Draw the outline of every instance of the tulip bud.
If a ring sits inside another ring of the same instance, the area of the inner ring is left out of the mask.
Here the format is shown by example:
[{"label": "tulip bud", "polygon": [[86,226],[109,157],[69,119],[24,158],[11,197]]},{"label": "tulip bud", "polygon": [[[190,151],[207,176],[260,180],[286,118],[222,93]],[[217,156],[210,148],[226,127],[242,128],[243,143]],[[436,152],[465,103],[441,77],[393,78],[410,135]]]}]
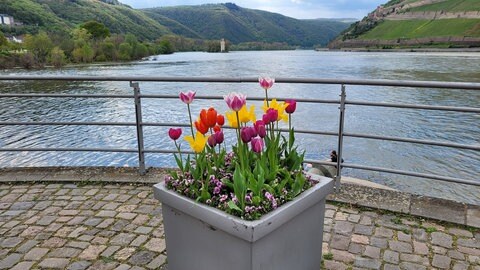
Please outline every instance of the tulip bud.
[{"label": "tulip bud", "polygon": [[248,127],[243,127],[241,130],[241,140],[245,143],[246,143],[250,142],[252,137],[251,138],[251,134],[250,131]]},{"label": "tulip bud", "polygon": [[218,125],[217,125],[213,127],[213,131],[216,132],[217,132],[221,131],[221,127]]},{"label": "tulip bud", "polygon": [[208,131],[208,127],[200,120],[202,119],[198,119],[194,124],[197,130],[198,131],[203,134],[206,134]]},{"label": "tulip bud", "polygon": [[194,99],[196,92],[190,91],[186,92],[181,92],[179,95],[180,98],[183,103],[188,104],[192,103]]},{"label": "tulip bud", "polygon": [[266,113],[268,118],[270,124],[271,123],[276,122],[278,119],[278,111],[275,109],[269,108],[271,109],[268,109]]},{"label": "tulip bud", "polygon": [[275,81],[275,79],[266,77],[267,78],[259,78],[259,80],[260,86],[266,90],[267,90],[272,87]]},{"label": "tulip bud", "polygon": [[264,138],[266,135],[266,129],[265,124],[263,120],[257,120],[255,124],[254,123],[254,127],[259,137]]},{"label": "tulip bud", "polygon": [[263,151],[264,145],[263,139],[258,137],[256,137],[251,140],[252,151],[256,153],[259,153]]},{"label": "tulip bud", "polygon": [[210,135],[207,141],[209,146],[213,148],[214,147],[215,147],[217,143],[216,140],[215,135],[211,135],[211,137]]},{"label": "tulip bud", "polygon": [[217,123],[219,126],[223,126],[225,123],[225,119],[223,115],[219,114],[217,116]]},{"label": "tulip bud", "polygon": [[213,108],[211,107],[207,110],[206,115],[207,126],[210,127],[210,128],[215,126],[217,121],[217,111]]},{"label": "tulip bud", "polygon": [[215,132],[214,136],[215,136],[216,143],[219,144],[223,143],[224,139],[224,135],[223,131],[217,131],[219,132]]},{"label": "tulip bud", "polygon": [[265,114],[262,116],[262,120],[266,126],[267,125],[271,123],[270,122],[269,118],[267,114]]},{"label": "tulip bud", "polygon": [[291,114],[295,112],[296,108],[296,101],[294,100],[287,100],[285,101],[288,105],[285,110],[286,113]]},{"label": "tulip bud", "polygon": [[180,128],[170,128],[168,133],[170,138],[173,140],[177,140],[181,135],[182,133],[182,129]]}]

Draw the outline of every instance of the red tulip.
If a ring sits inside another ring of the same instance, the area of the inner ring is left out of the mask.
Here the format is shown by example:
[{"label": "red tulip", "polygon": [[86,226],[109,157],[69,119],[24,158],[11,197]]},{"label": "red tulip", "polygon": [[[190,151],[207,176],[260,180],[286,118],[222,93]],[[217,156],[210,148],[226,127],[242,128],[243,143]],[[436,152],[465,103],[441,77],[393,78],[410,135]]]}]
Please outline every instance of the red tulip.
[{"label": "red tulip", "polygon": [[180,98],[183,103],[188,104],[192,103],[194,99],[196,92],[190,91],[186,92],[181,92],[179,95]]},{"label": "red tulip", "polygon": [[288,104],[288,105],[285,110],[288,114],[291,114],[295,112],[296,108],[296,101],[294,100],[287,100],[284,102]]},{"label": "red tulip", "polygon": [[207,111],[207,126],[210,128],[214,127],[216,125],[217,119],[217,112],[214,108],[210,107]]},{"label": "red tulip", "polygon": [[221,131],[221,127],[218,125],[217,125],[213,127],[213,131],[216,132],[217,132]]},{"label": "red tulip", "polygon": [[182,129],[180,128],[170,128],[168,133],[170,138],[173,140],[177,140],[181,135],[182,133]]},{"label": "red tulip", "polygon": [[225,123],[225,119],[223,115],[219,114],[217,114],[217,123],[219,126],[223,126]]},{"label": "red tulip", "polygon": [[194,124],[197,130],[198,131],[203,134],[206,134],[208,132],[208,128],[199,118]]}]

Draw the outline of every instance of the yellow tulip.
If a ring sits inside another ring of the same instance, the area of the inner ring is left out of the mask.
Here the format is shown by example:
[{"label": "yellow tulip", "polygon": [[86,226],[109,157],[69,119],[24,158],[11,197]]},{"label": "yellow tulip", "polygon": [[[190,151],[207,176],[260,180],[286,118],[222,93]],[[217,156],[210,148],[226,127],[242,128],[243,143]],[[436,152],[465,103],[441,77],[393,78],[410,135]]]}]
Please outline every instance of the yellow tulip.
[{"label": "yellow tulip", "polygon": [[191,136],[185,136],[185,140],[190,144],[190,146],[195,153],[199,153],[203,151],[205,147],[207,141],[207,137],[205,136],[201,133],[197,131],[195,138],[194,138]]},{"label": "yellow tulip", "polygon": [[235,111],[229,111],[225,113],[225,117],[226,117],[228,122],[230,126],[234,128],[238,128],[238,124],[237,120],[236,113]]},{"label": "yellow tulip", "polygon": [[274,98],[269,104],[269,106],[267,106],[267,103],[265,99],[264,102],[262,109],[265,112],[270,108],[274,109],[278,111],[278,116],[277,121],[283,120],[283,121],[287,122],[288,120],[288,114],[286,114],[285,110],[288,106],[288,103],[282,102],[277,102],[276,98],[275,100]]}]

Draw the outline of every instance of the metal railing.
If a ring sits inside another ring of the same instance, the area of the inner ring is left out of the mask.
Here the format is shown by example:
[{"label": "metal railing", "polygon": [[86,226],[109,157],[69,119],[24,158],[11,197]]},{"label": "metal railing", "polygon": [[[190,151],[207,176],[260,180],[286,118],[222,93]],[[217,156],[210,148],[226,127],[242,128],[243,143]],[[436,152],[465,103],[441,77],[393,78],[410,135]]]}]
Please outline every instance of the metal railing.
[{"label": "metal railing", "polygon": [[[379,86],[474,90],[480,90],[480,83],[435,82],[423,81],[364,80],[350,79],[283,78],[282,78],[276,78],[276,83],[299,84],[327,84],[340,86],[340,100],[304,99],[297,99],[297,102],[305,102],[323,104],[339,104],[339,133],[308,130],[296,130],[297,133],[334,136],[338,137],[337,163],[308,159],[304,162],[323,165],[337,166],[337,174],[334,178],[336,182],[336,188],[339,188],[343,168],[347,168],[381,172],[424,178],[471,185],[480,186],[480,181],[465,179],[379,167],[367,166],[350,163],[341,163],[343,151],[343,138],[347,137],[400,142],[424,145],[430,145],[480,151],[480,145],[470,145],[455,143],[367,134],[349,133],[344,131],[346,106],[364,106],[422,110],[434,110],[469,113],[480,114],[480,108],[466,107],[437,106],[425,105],[353,101],[347,100],[346,85]],[[177,82],[200,83],[258,83],[258,78],[221,78],[199,77],[103,77],[86,76],[0,76],[0,81],[107,81],[128,82],[133,90],[133,95],[66,94],[0,94],[0,98],[37,98],[41,97],[54,98],[101,98],[134,99],[136,122],[0,122],[0,126],[33,125],[64,126],[78,126],[82,125],[99,126],[125,126],[136,127],[137,149],[117,148],[0,148],[0,152],[47,151],[117,152],[138,153],[138,165],[140,174],[146,174],[145,153],[152,153],[172,154],[177,151],[165,149],[146,149],[144,143],[143,128],[149,126],[160,126],[164,127],[177,126],[189,127],[188,123],[143,122],[141,99],[167,99],[178,98],[178,95],[151,95],[141,94],[140,87],[140,82]],[[196,99],[222,99],[222,96],[197,96]],[[264,100],[261,98],[249,98],[249,100]]]}]

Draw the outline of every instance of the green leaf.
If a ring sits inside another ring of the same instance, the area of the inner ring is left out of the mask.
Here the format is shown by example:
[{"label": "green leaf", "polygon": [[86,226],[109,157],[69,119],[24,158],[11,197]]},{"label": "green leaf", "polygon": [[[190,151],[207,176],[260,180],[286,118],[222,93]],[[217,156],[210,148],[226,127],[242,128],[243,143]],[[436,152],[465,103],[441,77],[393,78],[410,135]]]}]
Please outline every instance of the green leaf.
[{"label": "green leaf", "polygon": [[241,208],[244,209],[245,207],[245,197],[247,188],[246,187],[246,183],[245,178],[241,172],[237,163],[236,166],[233,178],[234,186],[234,193],[238,200]]},{"label": "green leaf", "polygon": [[294,197],[301,193],[302,190],[306,180],[302,173],[301,172],[296,174],[295,180],[292,188],[293,194]]},{"label": "green leaf", "polygon": [[242,209],[241,209],[231,200],[228,203],[227,202],[228,206],[231,210],[235,210],[240,212],[243,213]]}]

